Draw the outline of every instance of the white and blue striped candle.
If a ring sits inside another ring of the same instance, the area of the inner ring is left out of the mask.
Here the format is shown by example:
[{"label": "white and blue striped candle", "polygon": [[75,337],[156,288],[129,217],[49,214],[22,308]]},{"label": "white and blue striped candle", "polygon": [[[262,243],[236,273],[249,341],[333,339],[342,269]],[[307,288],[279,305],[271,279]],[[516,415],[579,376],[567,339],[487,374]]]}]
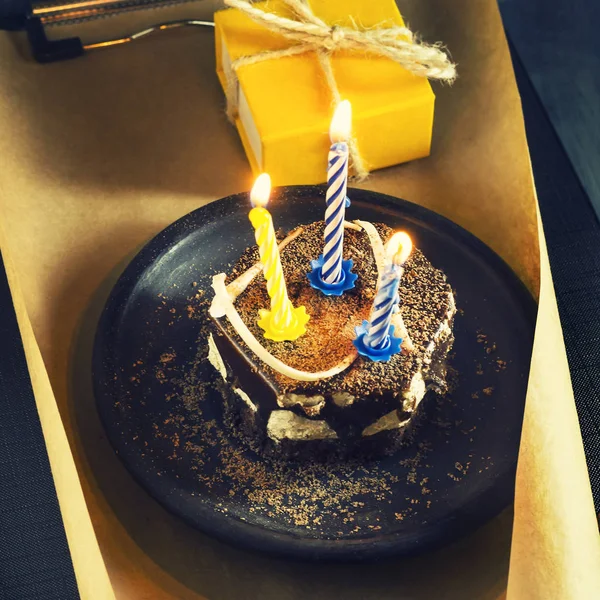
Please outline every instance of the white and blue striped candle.
[{"label": "white and blue striped candle", "polygon": [[330,127],[330,138],[332,143],[328,156],[328,187],[326,195],[326,202],[323,262],[321,273],[322,280],[328,284],[334,284],[339,282],[343,276],[342,269],[344,230],[349,154],[348,140],[351,132],[351,103],[344,99],[336,108]]},{"label": "white and blue striped candle", "polygon": [[412,250],[412,243],[410,237],[404,232],[398,232],[392,236],[386,245],[386,257],[389,261],[384,269],[372,308],[366,334],[364,338],[364,343],[368,348],[378,349],[382,348],[387,344],[393,312],[398,302],[398,289],[401,277],[404,271],[403,267]]}]

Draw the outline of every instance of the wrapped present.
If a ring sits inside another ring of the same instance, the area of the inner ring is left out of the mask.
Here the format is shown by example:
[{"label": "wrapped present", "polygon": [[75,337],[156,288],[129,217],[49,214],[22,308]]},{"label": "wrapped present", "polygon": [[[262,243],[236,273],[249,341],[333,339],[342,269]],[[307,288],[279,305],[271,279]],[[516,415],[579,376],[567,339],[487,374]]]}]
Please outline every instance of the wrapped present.
[{"label": "wrapped present", "polygon": [[424,157],[430,153],[435,99],[428,78],[450,79],[454,78],[454,67],[440,48],[416,43],[404,23],[394,0],[273,0],[251,4],[245,0],[224,0],[231,8],[215,14],[217,72],[228,99],[228,113],[237,127],[254,173],[268,171],[276,185],[324,183],[326,176],[326,158],[329,145],[328,129],[335,104],[342,98],[350,100],[353,107],[353,138],[350,151],[355,175],[363,178],[368,171]]}]

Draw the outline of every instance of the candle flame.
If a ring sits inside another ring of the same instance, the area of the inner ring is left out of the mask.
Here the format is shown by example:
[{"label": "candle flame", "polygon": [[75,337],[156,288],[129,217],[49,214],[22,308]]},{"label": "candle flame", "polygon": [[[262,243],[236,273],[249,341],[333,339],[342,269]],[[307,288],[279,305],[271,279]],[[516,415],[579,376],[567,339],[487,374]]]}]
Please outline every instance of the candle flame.
[{"label": "candle flame", "polygon": [[396,232],[386,244],[386,257],[397,266],[402,266],[408,258],[412,250],[412,242],[410,236],[405,232]]},{"label": "candle flame", "polygon": [[351,103],[347,100],[343,100],[337,106],[332,119],[330,127],[330,138],[332,143],[343,142],[347,141],[350,137],[352,124],[352,110]]},{"label": "candle flame", "polygon": [[257,178],[250,193],[250,199],[253,207],[264,207],[268,204],[271,190],[271,181],[270,176],[266,173],[262,173]]}]

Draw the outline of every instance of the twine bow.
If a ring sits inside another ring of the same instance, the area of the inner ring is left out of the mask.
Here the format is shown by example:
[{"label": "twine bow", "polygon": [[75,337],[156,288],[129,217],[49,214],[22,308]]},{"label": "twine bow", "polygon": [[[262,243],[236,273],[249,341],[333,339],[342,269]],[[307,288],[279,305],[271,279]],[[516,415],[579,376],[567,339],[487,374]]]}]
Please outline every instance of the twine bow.
[{"label": "twine bow", "polygon": [[[282,50],[267,51],[239,58],[231,63],[231,70],[227,74],[227,114],[231,121],[238,115],[237,70],[241,67],[269,60],[311,52],[315,52],[319,60],[334,103],[340,103],[341,97],[331,66],[330,54],[338,50],[351,50],[388,58],[399,64],[410,72],[418,76],[452,82],[456,76],[456,68],[439,44],[430,45],[419,42],[408,28],[395,26],[364,30],[348,27],[330,26],[314,14],[305,0],[283,0],[295,18],[282,17],[256,7],[248,0],[224,0],[226,5],[241,11],[256,22],[274,32],[296,43],[290,47]],[[356,179],[363,180],[368,176],[368,170],[360,153],[356,141],[353,137],[349,142],[349,151]]]}]

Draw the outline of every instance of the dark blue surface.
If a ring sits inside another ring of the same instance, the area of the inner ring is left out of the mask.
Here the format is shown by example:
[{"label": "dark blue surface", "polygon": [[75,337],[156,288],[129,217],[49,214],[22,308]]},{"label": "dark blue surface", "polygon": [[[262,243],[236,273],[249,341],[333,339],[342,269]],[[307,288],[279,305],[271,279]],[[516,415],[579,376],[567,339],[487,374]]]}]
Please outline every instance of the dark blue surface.
[{"label": "dark blue surface", "polygon": [[30,9],[30,2],[27,0],[0,0],[0,29],[9,29],[9,30],[21,28],[26,16]]},{"label": "dark blue surface", "polygon": [[547,241],[549,256],[570,369],[596,510],[600,513],[600,224],[583,186],[579,180],[518,57],[513,51],[513,60],[519,90],[521,94],[527,134],[542,220]]},{"label": "dark blue surface", "polygon": [[[213,422],[235,448],[234,455],[263,465],[263,459],[234,438],[222,423],[222,396],[204,383],[215,374],[206,360],[206,340],[201,325],[206,322],[206,309],[190,300],[199,289],[210,299],[210,276],[229,268],[253,240],[247,217],[248,195],[233,196],[194,211],[159,234],[134,259],[115,286],[99,323],[94,352],[94,385],[99,411],[111,442],[130,471],[159,502],[194,525],[226,541],[283,555],[310,559],[365,560],[392,554],[415,554],[449,542],[479,526],[511,503],[534,326],[535,304],[518,279],[496,255],[472,235],[437,214],[402,200],[354,189],[348,217],[382,222],[409,232],[415,244],[446,274],[455,291],[460,314],[456,317],[453,365],[460,375],[450,399],[424,402],[425,419],[415,433],[415,442],[393,456],[370,462],[347,475],[345,463],[334,467],[318,484],[328,486],[328,498],[338,492],[329,482],[347,477],[368,488],[367,477],[382,473],[390,491],[378,499],[366,493],[359,508],[347,501],[357,520],[345,523],[337,511],[317,498],[309,501],[311,514],[322,519],[318,527],[307,528],[291,521],[263,501],[249,499],[230,481],[216,476],[231,459],[232,453],[220,453],[222,442],[211,443],[201,431],[201,422]],[[276,192],[269,205],[276,224],[287,229],[322,218],[325,188],[299,187]],[[292,505],[300,501],[283,480],[302,481],[303,465],[282,460],[282,487]],[[410,482],[411,463],[419,453],[424,454],[415,479],[428,478],[428,496]],[[188,319],[190,307],[197,313],[197,320]],[[508,361],[504,369],[498,368],[497,358]],[[358,534],[354,531],[357,521],[365,526]],[[480,343],[483,333],[491,353]],[[395,515],[407,513],[401,521]]]},{"label": "dark blue surface", "polygon": [[499,4],[505,26],[530,79],[539,96],[539,100],[555,129],[596,213],[600,214],[600,98],[600,37],[597,32],[600,19],[600,3],[596,0],[500,0]]},{"label": "dark blue surface", "polygon": [[79,598],[75,577],[35,401],[3,263],[0,256],[0,524],[0,599],[5,600],[69,600]]}]

